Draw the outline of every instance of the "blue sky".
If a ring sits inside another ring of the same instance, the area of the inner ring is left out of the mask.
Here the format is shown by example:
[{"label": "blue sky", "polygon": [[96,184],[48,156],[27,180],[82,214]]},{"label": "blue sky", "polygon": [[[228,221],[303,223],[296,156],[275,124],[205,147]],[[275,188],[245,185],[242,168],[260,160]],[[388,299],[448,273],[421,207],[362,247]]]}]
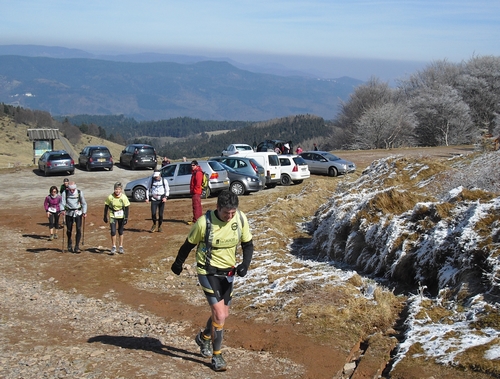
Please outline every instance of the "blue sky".
[{"label": "blue sky", "polygon": [[318,70],[325,69],[336,60],[415,61],[426,62],[443,59],[458,63],[475,55],[500,55],[500,0],[428,0],[412,1],[398,0],[376,1],[344,0],[235,0],[193,1],[145,0],[141,1],[119,0],[15,0],[1,4],[2,20],[0,24],[0,45],[32,44],[73,48],[102,53],[145,52],[192,54],[219,57],[226,56],[244,63],[271,61],[281,63],[293,69],[315,64]]}]

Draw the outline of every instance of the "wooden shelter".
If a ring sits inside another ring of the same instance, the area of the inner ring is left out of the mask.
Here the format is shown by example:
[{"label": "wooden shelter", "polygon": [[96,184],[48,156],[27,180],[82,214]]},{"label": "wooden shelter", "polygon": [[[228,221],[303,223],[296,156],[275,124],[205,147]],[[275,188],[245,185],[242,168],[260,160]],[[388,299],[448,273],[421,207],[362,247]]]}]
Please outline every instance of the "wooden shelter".
[{"label": "wooden shelter", "polygon": [[59,129],[27,129],[27,135],[33,143],[33,164],[35,164],[37,159],[43,155],[47,151],[52,151],[54,148],[54,140],[60,139],[59,134]]}]

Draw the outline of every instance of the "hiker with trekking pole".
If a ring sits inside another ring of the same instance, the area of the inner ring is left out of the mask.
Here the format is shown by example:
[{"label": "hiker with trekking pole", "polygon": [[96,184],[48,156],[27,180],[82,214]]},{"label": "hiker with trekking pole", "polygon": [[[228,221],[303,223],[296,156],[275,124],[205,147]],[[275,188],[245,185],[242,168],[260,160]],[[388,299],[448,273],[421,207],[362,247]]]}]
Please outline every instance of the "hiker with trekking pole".
[{"label": "hiker with trekking pole", "polygon": [[[62,204],[64,208],[65,222],[67,230],[66,234],[68,239],[67,244],[67,251],[74,253],[81,253],[80,246],[79,248],[82,235],[82,221],[87,217],[87,203],[81,190],[77,188],[75,182],[70,182],[67,189],[62,194]],[[72,244],[72,236],[73,224],[76,228],[75,241],[75,245]]]}]

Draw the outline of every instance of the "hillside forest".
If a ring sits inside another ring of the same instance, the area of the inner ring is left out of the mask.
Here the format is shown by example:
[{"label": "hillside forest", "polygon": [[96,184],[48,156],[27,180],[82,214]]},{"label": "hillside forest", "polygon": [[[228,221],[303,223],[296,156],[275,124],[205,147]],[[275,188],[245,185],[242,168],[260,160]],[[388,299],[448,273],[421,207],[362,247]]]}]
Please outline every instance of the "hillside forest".
[{"label": "hillside forest", "polygon": [[113,116],[81,115],[53,118],[48,112],[28,109],[2,104],[0,112],[10,116],[18,123],[44,128],[57,128],[73,143],[78,142],[82,133],[93,135],[121,144],[141,142],[153,145],[161,156],[178,159],[184,156],[201,157],[220,155],[221,150],[231,143],[257,144],[266,139],[279,139],[293,142],[294,147],[300,145],[307,150],[317,143],[321,150],[397,148],[402,147],[454,145],[476,143],[483,135],[500,135],[500,57],[488,56],[478,56],[461,63],[451,63],[445,60],[437,61],[399,81],[395,88],[375,77],[355,88],[346,102],[342,103],[340,112],[334,120],[326,120],[314,115],[296,115],[260,122],[238,121],[206,121],[185,117],[153,121],[140,121],[120,115]]}]

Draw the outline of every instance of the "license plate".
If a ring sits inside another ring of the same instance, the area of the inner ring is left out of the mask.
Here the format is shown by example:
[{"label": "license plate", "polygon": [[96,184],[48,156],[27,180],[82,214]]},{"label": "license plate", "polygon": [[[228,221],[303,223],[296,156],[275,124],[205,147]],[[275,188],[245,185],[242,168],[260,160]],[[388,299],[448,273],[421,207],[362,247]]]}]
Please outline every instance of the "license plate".
[{"label": "license plate", "polygon": [[224,180],[224,184],[230,185],[228,184],[230,183],[229,180],[225,181]]},{"label": "license plate", "polygon": [[276,175],[275,174],[271,174],[271,178],[273,178],[274,179]]},{"label": "license plate", "polygon": [[104,162],[107,160],[104,158],[100,158],[99,157],[98,162]]}]

